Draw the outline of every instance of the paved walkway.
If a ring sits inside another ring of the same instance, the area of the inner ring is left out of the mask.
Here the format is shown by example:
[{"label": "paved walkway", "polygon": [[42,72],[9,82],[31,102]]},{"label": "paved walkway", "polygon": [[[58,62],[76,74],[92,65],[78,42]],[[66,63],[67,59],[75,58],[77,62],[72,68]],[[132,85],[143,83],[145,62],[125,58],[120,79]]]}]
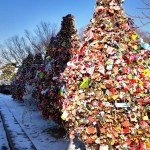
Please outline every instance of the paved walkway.
[{"label": "paved walkway", "polygon": [[65,135],[62,130],[57,131],[57,128],[55,128],[59,126],[55,124],[51,121],[47,120],[43,120],[41,114],[37,111],[33,111],[32,114],[32,122],[29,118],[30,114],[26,114],[24,122],[24,124],[22,124],[22,115],[25,109],[24,103],[20,103],[19,101],[15,101],[9,96],[0,94],[0,150],[85,150],[85,147],[82,142],[78,141],[77,139],[72,143],[70,143],[68,138],[64,138]]},{"label": "paved walkway", "polygon": [[2,150],[8,148],[6,149],[19,150],[36,150],[36,149],[32,142],[27,135],[23,130],[17,121],[12,113],[7,106],[3,100],[0,100],[0,106],[1,118],[0,118],[2,130],[3,131],[1,135],[1,136],[3,140],[2,145],[1,143]]},{"label": "paved walkway", "polygon": [[9,146],[8,142],[9,143],[7,139],[6,133],[4,127],[1,116],[0,114],[0,150],[10,150]]}]

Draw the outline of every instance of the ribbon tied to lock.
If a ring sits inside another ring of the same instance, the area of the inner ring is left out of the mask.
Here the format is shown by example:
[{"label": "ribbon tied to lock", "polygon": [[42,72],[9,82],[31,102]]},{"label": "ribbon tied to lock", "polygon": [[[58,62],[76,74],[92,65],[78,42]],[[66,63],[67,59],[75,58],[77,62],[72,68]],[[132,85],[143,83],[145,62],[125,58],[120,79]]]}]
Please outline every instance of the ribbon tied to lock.
[{"label": "ribbon tied to lock", "polygon": [[66,91],[65,90],[65,86],[61,87],[59,92],[60,96],[63,96]]},{"label": "ribbon tied to lock", "polygon": [[83,89],[87,88],[90,82],[90,81],[89,77],[85,77],[83,81],[80,85],[80,88]]}]

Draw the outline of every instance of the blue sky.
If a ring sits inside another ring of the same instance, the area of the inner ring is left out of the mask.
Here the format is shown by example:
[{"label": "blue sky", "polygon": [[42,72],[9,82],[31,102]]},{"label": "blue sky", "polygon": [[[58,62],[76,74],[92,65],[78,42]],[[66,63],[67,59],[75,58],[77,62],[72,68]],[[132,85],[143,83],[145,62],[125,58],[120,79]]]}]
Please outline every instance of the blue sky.
[{"label": "blue sky", "polygon": [[[31,31],[33,31],[34,30],[36,25],[37,25],[42,21],[60,24],[63,16],[67,15],[69,13],[73,14],[75,16],[76,26],[78,29],[87,25],[92,17],[95,5],[95,0],[0,0],[0,43],[1,43],[8,38],[16,34],[22,36],[24,35],[24,30],[27,29]],[[143,7],[141,1],[142,0],[126,0],[124,4],[125,12],[129,13],[130,14],[137,15],[139,14],[137,9],[135,8],[142,7]],[[143,30],[147,30],[150,31],[150,25],[148,25],[143,28]],[[136,25],[140,22],[136,21]]]}]

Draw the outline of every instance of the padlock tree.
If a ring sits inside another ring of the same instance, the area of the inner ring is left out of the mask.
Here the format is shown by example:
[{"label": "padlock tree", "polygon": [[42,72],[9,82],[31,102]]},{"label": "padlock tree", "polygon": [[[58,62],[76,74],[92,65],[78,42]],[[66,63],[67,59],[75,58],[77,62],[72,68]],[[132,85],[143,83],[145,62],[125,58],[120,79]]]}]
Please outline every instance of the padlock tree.
[{"label": "padlock tree", "polygon": [[27,80],[30,73],[30,69],[33,62],[34,56],[31,54],[29,54],[23,61],[22,65],[19,67],[18,71],[14,77],[12,82],[11,85],[11,92],[12,96],[15,100],[19,100],[23,101],[23,96],[25,89],[25,84]]},{"label": "padlock tree", "polygon": [[99,145],[105,144],[108,145],[114,149],[119,150],[128,148],[130,149],[137,148],[142,149],[146,146],[148,149],[150,133],[149,129],[150,127],[149,117],[150,81],[149,71],[150,59],[149,51],[143,48],[137,33],[136,33],[133,21],[124,14],[122,4],[123,0],[97,0],[96,7],[92,20],[85,30],[86,34],[85,40],[80,49],[67,64],[67,66],[62,75],[61,78],[65,81],[66,87],[64,94],[62,98],[63,104],[63,112],[61,117],[64,121],[70,132],[70,138],[74,138],[76,132],[78,136],[86,145],[89,145],[95,149]]},{"label": "padlock tree", "polygon": [[63,19],[61,23],[61,28],[56,37],[51,38],[50,44],[49,45],[46,49],[45,65],[43,69],[39,75],[41,75],[39,80],[40,81],[39,86],[37,93],[39,93],[38,95],[41,100],[41,103],[39,107],[42,112],[43,118],[46,119],[52,119],[56,122],[60,124],[61,124],[61,112],[60,112],[62,107],[60,99],[60,90],[61,84],[59,80],[59,75],[63,72],[65,68],[67,63],[75,52],[79,49],[80,44],[80,40],[77,34],[77,29],[75,28],[74,17],[73,15],[69,14],[67,16],[63,17]]}]

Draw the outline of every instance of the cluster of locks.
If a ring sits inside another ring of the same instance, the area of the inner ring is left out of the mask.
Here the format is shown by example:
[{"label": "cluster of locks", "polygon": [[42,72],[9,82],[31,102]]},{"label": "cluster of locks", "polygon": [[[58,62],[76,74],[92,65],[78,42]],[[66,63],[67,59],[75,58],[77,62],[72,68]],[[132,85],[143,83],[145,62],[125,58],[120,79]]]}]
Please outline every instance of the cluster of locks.
[{"label": "cluster of locks", "polygon": [[[46,55],[43,65],[38,68],[36,73],[31,75],[32,85],[37,85],[34,91],[34,95],[39,101],[39,109],[42,111],[43,119],[52,119],[69,130],[71,140],[76,136],[86,144],[92,147],[97,147],[97,145],[105,144],[116,150],[127,149],[145,150],[150,148],[150,47],[142,41],[136,32],[133,20],[127,17],[125,14],[122,6],[123,0],[97,0],[94,14],[90,24],[85,28],[85,37],[83,42],[81,45],[74,23],[74,17],[70,14],[63,18],[63,19],[60,31],[57,35],[51,39],[49,47],[46,48]],[[15,85],[15,87],[19,86],[18,91],[14,90],[14,96],[18,95],[18,100],[23,94],[23,85],[28,78],[28,74],[23,67],[25,63],[29,62],[34,60],[31,58],[24,62],[15,80],[20,81],[22,85]],[[27,63],[25,68],[29,71]],[[26,72],[26,76],[23,76],[24,72]]]}]

